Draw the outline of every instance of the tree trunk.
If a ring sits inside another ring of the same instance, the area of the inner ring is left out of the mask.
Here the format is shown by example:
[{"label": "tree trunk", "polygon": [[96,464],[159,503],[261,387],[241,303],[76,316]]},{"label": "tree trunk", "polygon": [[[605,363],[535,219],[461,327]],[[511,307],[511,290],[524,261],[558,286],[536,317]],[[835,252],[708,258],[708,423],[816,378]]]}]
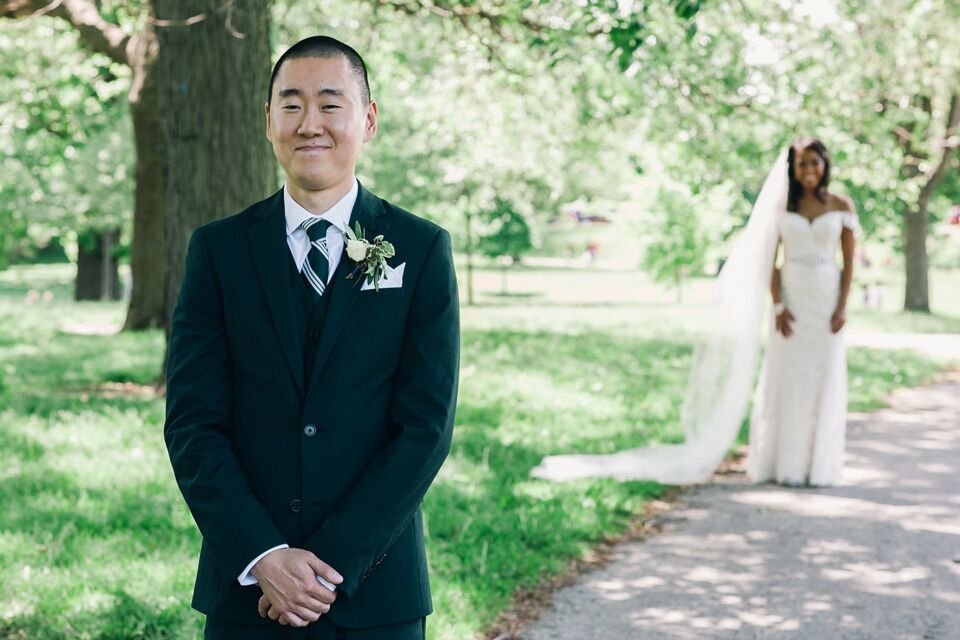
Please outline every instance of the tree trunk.
[{"label": "tree trunk", "polygon": [[926,242],[928,230],[928,201],[922,197],[918,202],[916,209],[907,209],[904,218],[904,247],[906,278],[904,302],[904,309],[910,311],[930,312],[928,280],[928,262]]},{"label": "tree trunk", "polygon": [[119,229],[110,229],[103,231],[91,232],[84,237],[80,237],[75,286],[75,300],[82,301],[118,300],[120,296],[120,286],[118,270],[118,261],[115,250],[119,240]]},{"label": "tree trunk", "polygon": [[263,198],[276,188],[276,164],[264,135],[263,105],[271,67],[271,50],[269,42],[269,21],[270,3],[247,0],[225,3],[221,0],[152,0],[160,45],[158,65],[161,95],[161,116],[166,137],[165,231],[164,238],[166,265],[164,311],[164,325],[168,336],[173,312],[184,271],[185,254],[190,234],[197,226],[238,211]]},{"label": "tree trunk", "polygon": [[156,34],[150,30],[140,33],[141,40],[131,62],[134,76],[129,96],[136,150],[135,201],[130,263],[132,279],[131,297],[123,330],[138,330],[164,327],[165,260],[164,245],[164,155],[165,151],[164,136],[160,114],[160,95],[157,65],[158,46]]}]

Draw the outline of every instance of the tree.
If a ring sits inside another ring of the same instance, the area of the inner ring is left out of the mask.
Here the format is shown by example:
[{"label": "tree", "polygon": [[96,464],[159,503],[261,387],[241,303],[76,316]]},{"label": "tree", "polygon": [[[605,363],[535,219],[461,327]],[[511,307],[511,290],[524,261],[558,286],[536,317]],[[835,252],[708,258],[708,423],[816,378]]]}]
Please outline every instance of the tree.
[{"label": "tree", "polygon": [[682,288],[684,279],[690,274],[702,271],[708,238],[696,214],[698,208],[688,195],[679,190],[660,187],[654,204],[656,221],[645,230],[650,239],[645,250],[642,263],[645,270],[658,282],[670,282],[676,290],[678,303],[682,303]]},{"label": "tree", "polygon": [[[121,3],[94,2],[90,0],[0,0],[0,17],[35,19],[45,15],[58,17],[73,26],[83,41],[90,49],[131,70],[128,97],[136,150],[133,231],[130,251],[133,286],[125,329],[138,329],[161,326],[163,317],[163,218],[164,202],[163,129],[160,125],[158,86],[153,72],[159,52],[153,19],[149,13],[149,6],[137,2],[128,7]],[[124,27],[122,23],[145,25],[138,31]]]},{"label": "tree", "polygon": [[483,210],[479,216],[485,227],[479,236],[477,245],[479,250],[488,257],[501,260],[502,272],[502,294],[507,295],[507,266],[517,263],[522,255],[534,247],[533,235],[526,217],[518,211],[512,202],[495,196],[491,207]]},{"label": "tree", "polygon": [[182,279],[189,236],[198,225],[239,211],[276,189],[277,167],[264,134],[264,107],[271,66],[269,2],[224,2],[220,0],[153,0],[154,14],[162,27],[158,32],[161,55],[159,69],[164,133],[166,137],[165,252],[166,259],[164,316],[167,333]]}]

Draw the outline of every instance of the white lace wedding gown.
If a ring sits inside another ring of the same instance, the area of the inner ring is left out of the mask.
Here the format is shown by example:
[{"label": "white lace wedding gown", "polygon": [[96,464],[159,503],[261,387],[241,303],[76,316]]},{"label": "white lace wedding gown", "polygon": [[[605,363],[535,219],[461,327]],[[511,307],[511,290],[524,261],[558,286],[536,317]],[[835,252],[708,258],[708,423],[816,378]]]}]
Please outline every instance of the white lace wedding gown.
[{"label": "white lace wedding gown", "polygon": [[829,325],[839,296],[840,273],[837,263],[837,250],[842,227],[858,230],[857,216],[853,212],[831,211],[809,221],[801,215],[784,211],[779,215],[777,226],[784,249],[784,260],[781,270],[782,299],[794,318],[791,326],[793,333],[788,339],[774,329],[770,331],[751,416],[748,474],[754,482],[775,481],[786,484],[828,486],[840,483],[844,455],[847,395],[847,370],[843,331],[833,334]]}]

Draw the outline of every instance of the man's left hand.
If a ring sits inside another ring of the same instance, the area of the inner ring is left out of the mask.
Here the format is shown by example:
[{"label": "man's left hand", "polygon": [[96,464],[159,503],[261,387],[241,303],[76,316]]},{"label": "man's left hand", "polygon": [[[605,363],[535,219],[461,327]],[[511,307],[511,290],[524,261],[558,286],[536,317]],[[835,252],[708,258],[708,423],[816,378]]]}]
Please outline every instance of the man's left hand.
[{"label": "man's left hand", "polygon": [[[281,614],[278,616],[278,612],[265,594],[262,594],[258,602],[258,612],[260,616],[275,620],[282,625],[291,625],[297,627],[302,627],[307,626],[310,622],[299,617],[294,614]],[[329,611],[329,605],[325,612]]]}]

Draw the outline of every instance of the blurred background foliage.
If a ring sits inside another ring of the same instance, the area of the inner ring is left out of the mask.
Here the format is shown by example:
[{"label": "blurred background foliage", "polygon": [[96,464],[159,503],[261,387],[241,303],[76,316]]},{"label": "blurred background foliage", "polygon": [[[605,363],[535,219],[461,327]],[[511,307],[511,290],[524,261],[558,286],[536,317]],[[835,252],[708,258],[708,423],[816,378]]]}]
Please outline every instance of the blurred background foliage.
[{"label": "blurred background foliage", "polygon": [[[801,133],[821,136],[833,154],[835,188],[854,197],[871,244],[907,271],[926,271],[928,265],[955,267],[960,259],[956,238],[945,231],[960,183],[950,108],[960,86],[960,45],[953,35],[960,10],[953,4],[858,0],[798,0],[697,3],[685,1],[477,2],[398,0],[278,0],[254,10],[269,11],[275,55],[303,36],[323,31],[354,44],[368,58],[374,95],[381,107],[381,131],[362,159],[359,176],[375,191],[450,228],[460,251],[475,247],[481,218],[507,200],[541,242],[535,253],[557,257],[583,251],[587,244],[567,222],[574,211],[610,217],[616,237],[633,236],[629,257],[637,267],[655,263],[637,254],[650,239],[677,232],[671,243],[699,251],[688,234],[664,222],[658,186],[675,183],[689,192],[689,214],[709,229],[700,240],[720,259],[731,232],[740,226],[777,151]],[[129,252],[134,217],[131,129],[123,98],[130,88],[130,68],[92,50],[83,33],[66,21],[27,13],[15,5],[45,6],[40,1],[6,0],[0,43],[2,74],[0,217],[4,226],[0,257],[5,263],[32,258],[52,244],[75,261],[78,240],[116,227],[123,230],[117,254]],[[156,27],[150,2],[104,2],[94,5],[104,20],[130,34]],[[924,289],[910,308],[929,308],[925,282],[908,277],[907,289]],[[905,247],[911,220],[923,217],[922,241]],[[604,238],[604,255],[621,242]]]}]

